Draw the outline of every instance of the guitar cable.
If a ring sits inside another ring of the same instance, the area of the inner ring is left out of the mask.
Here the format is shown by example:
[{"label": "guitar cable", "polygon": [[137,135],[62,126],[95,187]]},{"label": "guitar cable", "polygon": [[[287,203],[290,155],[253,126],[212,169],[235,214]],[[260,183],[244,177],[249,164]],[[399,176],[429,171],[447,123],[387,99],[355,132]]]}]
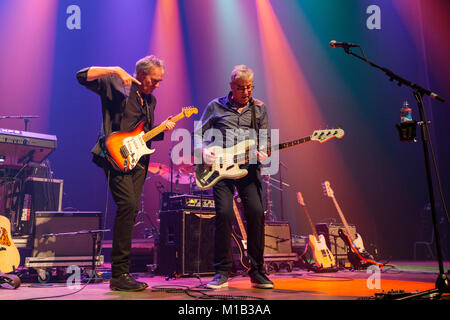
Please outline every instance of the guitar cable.
[{"label": "guitar cable", "polygon": [[[252,296],[230,295],[211,294],[205,293],[214,289],[205,288],[205,286],[198,274],[194,276],[200,281],[200,285],[191,287],[182,285],[169,285],[159,286],[161,285],[152,286],[152,292],[178,293],[183,293],[190,297],[195,299],[206,300],[261,300],[265,300],[264,298]],[[230,279],[234,277],[229,277]]]}]

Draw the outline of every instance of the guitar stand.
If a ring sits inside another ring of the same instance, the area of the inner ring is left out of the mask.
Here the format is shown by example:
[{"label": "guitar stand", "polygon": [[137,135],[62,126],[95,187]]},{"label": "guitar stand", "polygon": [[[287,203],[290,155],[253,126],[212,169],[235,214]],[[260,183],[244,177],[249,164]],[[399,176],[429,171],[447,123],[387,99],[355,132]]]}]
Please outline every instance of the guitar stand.
[{"label": "guitar stand", "polygon": [[[381,70],[388,76],[391,83],[394,79],[398,84],[398,86],[405,85],[413,90],[413,94],[416,100],[420,116],[421,132],[421,137],[423,148],[426,172],[427,182],[430,201],[433,227],[439,268],[439,274],[434,289],[421,292],[396,299],[397,300],[407,300],[422,297],[427,295],[431,298],[437,295],[439,299],[443,293],[450,293],[450,285],[448,277],[444,271],[443,260],[436,211],[432,177],[428,147],[429,145],[434,159],[434,153],[431,142],[431,138],[428,127],[431,123],[426,120],[423,102],[423,97],[425,94],[432,98],[441,102],[445,102],[445,100],[437,94],[399,76],[387,68],[381,67],[354,53],[348,48],[344,48],[345,52],[354,56],[366,62],[373,67]],[[435,162],[433,162],[439,188],[441,187],[439,175]],[[442,200],[445,207],[445,199]]]}]

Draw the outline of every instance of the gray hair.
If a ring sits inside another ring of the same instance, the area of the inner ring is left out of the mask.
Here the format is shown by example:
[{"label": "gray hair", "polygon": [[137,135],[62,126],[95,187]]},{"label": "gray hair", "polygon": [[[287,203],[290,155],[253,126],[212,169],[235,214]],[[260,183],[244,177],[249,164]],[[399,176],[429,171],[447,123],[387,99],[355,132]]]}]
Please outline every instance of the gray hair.
[{"label": "gray hair", "polygon": [[153,55],[150,55],[143,58],[136,62],[136,75],[140,72],[144,72],[144,74],[148,74],[153,67],[160,67],[163,71],[164,72],[165,70],[164,61]]},{"label": "gray hair", "polygon": [[254,73],[253,72],[250,68],[245,65],[236,65],[231,73],[231,82],[233,82],[237,79],[248,80],[253,80]]}]

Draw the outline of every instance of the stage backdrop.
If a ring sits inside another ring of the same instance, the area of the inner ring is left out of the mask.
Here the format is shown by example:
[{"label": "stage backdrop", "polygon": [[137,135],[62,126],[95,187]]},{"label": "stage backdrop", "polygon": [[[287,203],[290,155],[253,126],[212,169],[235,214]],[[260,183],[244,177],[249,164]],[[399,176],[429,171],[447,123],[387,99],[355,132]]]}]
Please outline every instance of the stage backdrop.
[{"label": "stage backdrop", "polygon": [[[96,140],[101,123],[100,98],[77,83],[75,75],[81,68],[91,66],[120,66],[132,74],[137,60],[148,54],[156,54],[166,61],[166,77],[155,92],[158,102],[155,115],[157,123],[176,113],[184,106],[194,105],[202,112],[210,100],[228,93],[230,72],[236,64],[246,64],[256,72],[254,96],[267,104],[272,128],[279,129],[280,142],[308,136],[316,129],[333,128],[340,124],[345,131],[345,138],[321,144],[313,142],[281,152],[281,179],[289,185],[282,193],[272,187],[272,198],[277,219],[289,220],[293,234],[306,235],[311,232],[303,210],[297,203],[295,193],[301,191],[315,223],[341,220],[331,200],[322,193],[321,182],[329,180],[348,223],[355,224],[367,247],[376,245],[384,258],[403,259],[412,257],[414,241],[431,236],[431,213],[426,210],[429,199],[423,153],[419,129],[417,142],[400,142],[395,126],[400,120],[399,109],[406,100],[412,106],[414,119],[419,120],[417,105],[410,88],[399,86],[381,71],[348,54],[341,48],[330,49],[330,40],[360,44],[367,59],[435,92],[447,100],[443,103],[424,97],[426,115],[431,122],[432,142],[444,194],[449,202],[450,150],[447,137],[450,109],[449,21],[446,16],[450,6],[447,0],[360,0],[356,1],[314,0],[154,0],[103,0],[91,1],[69,0],[1,0],[0,5],[0,24],[1,116],[38,115],[31,123],[30,131],[57,135],[59,148],[49,158],[55,178],[64,179],[63,207],[69,210],[105,210],[108,202],[107,227],[112,227],[115,207],[107,191],[104,173],[92,163],[90,151]],[[144,186],[144,208],[149,216],[136,232],[134,237],[144,237],[142,228],[157,222],[160,194],[156,185],[162,184],[167,191],[171,188],[168,182],[150,174]],[[163,142],[153,143],[157,150],[151,161],[169,165],[170,137],[169,133]],[[439,191],[435,188],[439,219],[444,230],[448,230]],[[2,119],[0,127],[23,130],[23,121]],[[177,127],[191,129],[198,116],[180,122]],[[188,186],[181,186],[179,191],[186,192]],[[358,47],[351,50],[362,55]],[[279,173],[272,178],[280,180]]]}]

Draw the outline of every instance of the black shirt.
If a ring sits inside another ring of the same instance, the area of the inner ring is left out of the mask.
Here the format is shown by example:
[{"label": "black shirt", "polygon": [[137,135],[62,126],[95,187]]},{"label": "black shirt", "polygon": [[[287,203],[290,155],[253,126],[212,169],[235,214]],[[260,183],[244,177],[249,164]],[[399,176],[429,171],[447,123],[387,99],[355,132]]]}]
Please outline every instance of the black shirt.
[{"label": "black shirt", "polygon": [[[77,72],[77,78],[79,83],[99,95],[101,99],[103,123],[96,143],[91,151],[94,155],[94,162],[103,167],[105,155],[103,143],[105,137],[116,131],[132,131],[140,122],[145,121],[143,129],[146,132],[154,127],[154,111],[156,104],[156,98],[151,94],[142,96],[143,104],[137,94],[138,90],[137,85],[133,82],[132,87],[124,87],[121,80],[115,75],[103,77],[92,81],[87,81],[87,73],[90,68],[85,68]],[[163,133],[162,133],[151,140],[163,140]],[[147,144],[150,149],[151,145],[150,140]]]}]

